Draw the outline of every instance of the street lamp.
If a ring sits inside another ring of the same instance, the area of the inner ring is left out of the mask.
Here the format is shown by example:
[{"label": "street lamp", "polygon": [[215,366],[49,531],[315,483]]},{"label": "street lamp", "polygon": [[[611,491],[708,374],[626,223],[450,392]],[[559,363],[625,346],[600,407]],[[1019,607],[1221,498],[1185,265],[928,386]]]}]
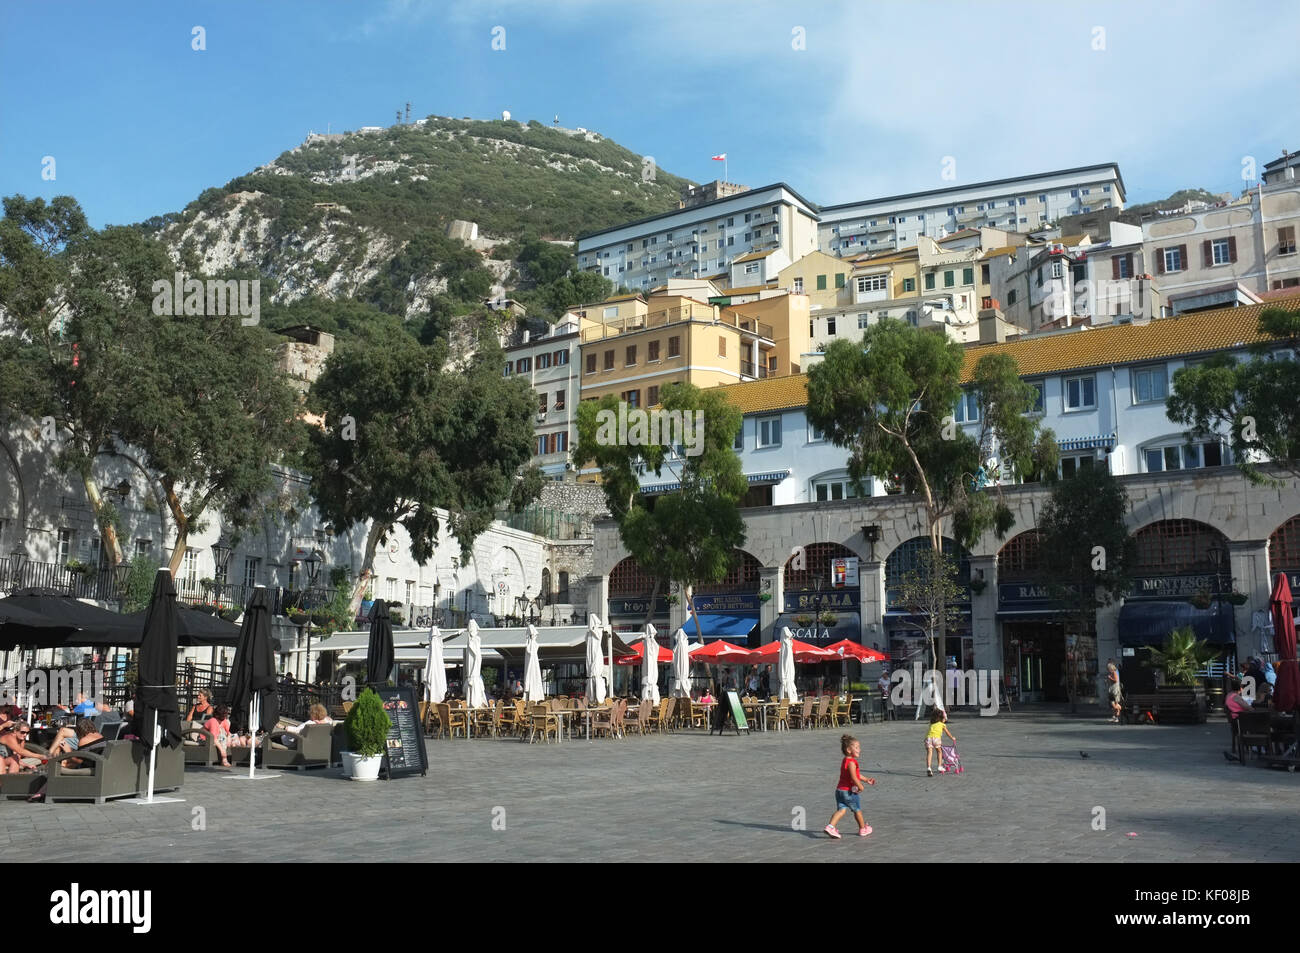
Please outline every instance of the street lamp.
[{"label": "street lamp", "polygon": [[224,533],[211,546],[214,556],[215,573],[214,573],[217,592],[215,600],[219,606],[222,590],[226,582],[229,562],[233,549]]},{"label": "street lamp", "polygon": [[9,559],[10,577],[10,587],[11,591],[17,591],[21,586],[22,573],[28,559],[27,554],[20,548],[16,548],[11,555]]},{"label": "street lamp", "polygon": [[110,491],[116,494],[123,503],[129,495],[130,491],[130,484],[127,480],[123,479],[117,486],[110,489]]},{"label": "street lamp", "polygon": [[870,544],[871,550],[871,561],[876,562],[875,549],[876,544],[881,539],[881,528],[878,524],[873,524],[862,527],[864,539]]}]

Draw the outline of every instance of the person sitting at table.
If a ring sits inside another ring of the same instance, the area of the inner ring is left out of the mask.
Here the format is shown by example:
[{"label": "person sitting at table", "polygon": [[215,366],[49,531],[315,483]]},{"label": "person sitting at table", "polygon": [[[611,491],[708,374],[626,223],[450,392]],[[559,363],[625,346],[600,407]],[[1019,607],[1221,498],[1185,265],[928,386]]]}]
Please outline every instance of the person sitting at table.
[{"label": "person sitting at table", "polygon": [[1235,721],[1242,712],[1252,711],[1252,703],[1244,697],[1241,691],[1242,686],[1241,679],[1230,677],[1229,687],[1231,691],[1225,696],[1224,705],[1231,720]]},{"label": "person sitting at table", "polygon": [[208,689],[199,689],[195,704],[191,708],[187,717],[187,721],[203,723],[214,716],[215,710],[211,703],[211,695]]},{"label": "person sitting at table", "polygon": [[211,715],[203,725],[205,731],[209,732],[214,744],[221,758],[220,765],[224,767],[231,767],[227,752],[228,747],[238,745],[238,740],[231,734],[231,724],[229,720],[229,708],[223,705],[216,706]]},{"label": "person sitting at table", "polygon": [[[97,730],[94,723],[88,718],[82,717],[76,724],[75,737],[57,738],[50,752],[51,756],[68,751],[87,751],[106,740]],[[44,802],[47,780],[28,798],[28,802]],[[64,759],[65,766],[69,768],[78,768],[85,766],[85,759],[78,757],[69,757]],[[60,729],[59,735],[62,736],[67,729]]]},{"label": "person sitting at table", "polygon": [[7,724],[4,729],[0,729],[0,774],[9,773],[17,773],[30,770],[48,759],[47,754],[26,747],[31,728],[24,720]]},{"label": "person sitting at table", "polygon": [[699,700],[700,704],[707,705],[716,703],[716,701],[711,694],[707,688]]}]

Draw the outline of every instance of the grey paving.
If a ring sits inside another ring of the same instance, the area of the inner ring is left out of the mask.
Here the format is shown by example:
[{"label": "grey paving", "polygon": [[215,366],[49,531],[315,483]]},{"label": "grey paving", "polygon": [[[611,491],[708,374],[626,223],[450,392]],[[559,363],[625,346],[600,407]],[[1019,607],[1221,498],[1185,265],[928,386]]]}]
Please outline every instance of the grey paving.
[{"label": "grey paving", "polygon": [[[833,808],[840,731],[822,729],[719,738],[699,732],[611,741],[532,745],[507,740],[429,741],[430,775],[370,784],[346,781],[337,772],[283,773],[274,781],[227,781],[222,771],[197,769],[187,773],[183,804],[157,806],[0,803],[0,850],[8,861],[480,861],[597,860],[1122,862],[1127,861],[1290,860],[1300,856],[1300,775],[1225,763],[1226,726],[1121,726],[1052,714],[1003,713],[995,717],[958,716],[951,722],[967,770],[961,775],[925,777],[921,725],[912,721],[853,726],[863,745],[863,770],[879,780],[862,798],[873,835],[833,842],[820,833]],[[1097,807],[1105,810],[1105,830],[1092,829]],[[206,829],[195,829],[200,807]]]}]

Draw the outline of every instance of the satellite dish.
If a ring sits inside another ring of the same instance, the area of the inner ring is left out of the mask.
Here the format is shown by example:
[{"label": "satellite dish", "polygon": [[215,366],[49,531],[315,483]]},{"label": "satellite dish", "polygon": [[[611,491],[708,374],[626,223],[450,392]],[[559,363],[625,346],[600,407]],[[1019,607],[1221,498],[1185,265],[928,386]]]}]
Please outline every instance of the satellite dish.
[{"label": "satellite dish", "polygon": [[503,121],[509,121],[511,117],[511,113],[507,110],[502,112],[502,117]]}]

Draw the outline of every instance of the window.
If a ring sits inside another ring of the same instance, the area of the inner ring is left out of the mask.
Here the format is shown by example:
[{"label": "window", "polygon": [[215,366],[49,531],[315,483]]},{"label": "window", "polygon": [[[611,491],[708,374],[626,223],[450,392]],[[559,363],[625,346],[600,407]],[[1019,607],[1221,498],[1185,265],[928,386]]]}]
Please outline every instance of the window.
[{"label": "window", "polygon": [[626,250],[628,252],[633,252],[634,248],[634,243],[628,243]]},{"label": "window", "polygon": [[1096,403],[1095,377],[1091,376],[1082,377],[1066,378],[1064,387],[1065,407],[1067,411],[1089,409],[1095,409]]},{"label": "window", "polygon": [[648,407],[653,407],[659,403],[659,386],[657,385],[647,387],[646,403]]},{"label": "window", "polygon": [[1083,206],[1082,208],[1082,212],[1085,213],[1089,213],[1091,210],[1090,206]]},{"label": "window", "polygon": [[535,453],[539,456],[544,455],[548,453],[548,435],[538,435],[536,438],[536,444]]},{"label": "window", "polygon": [[826,275],[821,274],[816,276],[816,290],[826,290],[827,286]]},{"label": "window", "polygon": [[1166,446],[1150,447],[1143,450],[1143,457],[1147,472],[1161,472],[1169,470],[1222,466],[1228,462],[1228,455],[1219,442],[1185,443]]},{"label": "window", "polygon": [[592,374],[596,372],[597,368],[597,356],[593,353],[589,353],[586,357],[585,373]]},{"label": "window", "polygon": [[680,336],[671,336],[668,340],[668,357],[670,358],[680,356]]},{"label": "window", "polygon": [[744,242],[750,242],[753,236],[752,236],[751,232],[745,232],[744,237]]},{"label": "window", "polygon": [[569,352],[566,350],[560,350],[553,353],[553,363],[557,366],[566,366],[569,362]]},{"label": "window", "polygon": [[736,434],[733,444],[733,449],[737,451],[743,451],[744,447],[744,424],[742,418],[742,423]]},{"label": "window", "polygon": [[759,269],[759,264],[755,261],[750,263],[746,263],[744,271],[746,275],[753,275],[758,273]]},{"label": "window", "polygon": [[548,408],[548,401],[546,393],[541,393],[538,395],[539,399],[538,411],[539,415],[545,415]]},{"label": "window", "polygon": [[981,283],[987,285],[990,283],[990,264],[983,264],[981,267]]},{"label": "window", "polygon": [[926,290],[934,290],[935,286],[935,274],[932,271],[924,276],[924,285]]},{"label": "window", "polygon": [[551,364],[551,354],[547,353],[536,355],[536,369],[540,370],[549,368]]},{"label": "window", "polygon": [[734,217],[728,217],[725,224],[729,227],[734,225]]},{"label": "window", "polygon": [[561,410],[565,409],[566,398],[564,390],[556,390],[554,394],[553,408],[556,410]]},{"label": "window", "polygon": [[640,392],[638,388],[620,393],[620,399],[626,403],[629,408],[636,408],[640,406]]},{"label": "window", "polygon": [[508,377],[512,374],[514,365],[513,361],[507,361],[505,365],[504,372],[504,376]]},{"label": "window", "polygon": [[1280,227],[1277,232],[1278,238],[1278,245],[1277,254],[1282,255],[1294,254],[1296,251],[1296,233],[1295,226]]},{"label": "window", "polygon": [[869,325],[869,315],[865,313],[857,314],[857,325],[859,330],[865,330]]},{"label": "window", "polygon": [[59,565],[66,565],[67,561],[72,557],[74,534],[75,530],[63,528],[58,531],[58,561]]},{"label": "window", "polygon": [[660,360],[660,342],[656,340],[648,342],[648,349],[647,362],[656,362]]},{"label": "window", "polygon": [[1007,295],[1007,302],[1009,306],[1015,304],[1017,300],[1017,289],[1009,289]]},{"label": "window", "polygon": [[1018,200],[1018,204],[1021,205],[1025,205],[1027,201],[1025,197],[1019,197]]},{"label": "window", "polygon": [[827,318],[827,332],[829,336],[836,336],[836,319],[834,315],[829,315]]},{"label": "window", "polygon": [[918,318],[916,310],[908,310],[905,315],[905,321],[913,327],[918,327]]},{"label": "window", "polygon": [[781,443],[781,417],[762,418],[758,422],[758,448],[780,447]]},{"label": "window", "polygon": [[963,214],[964,212],[964,206],[958,206],[957,209],[957,213],[959,214]]},{"label": "window", "polygon": [[983,204],[978,204],[977,206],[977,210],[980,211],[984,211],[985,209],[985,205]]},{"label": "window", "polygon": [[1065,263],[1060,261],[1051,263],[1051,275],[1052,279],[1061,279],[1065,277]]},{"label": "window", "polygon": [[888,291],[888,276],[884,275],[877,275],[875,276],[859,277],[857,280],[857,290],[858,294],[864,294],[872,292],[884,291]]},{"label": "window", "polygon": [[615,365],[615,351],[611,349],[605,351],[603,357],[603,369],[607,371],[613,369]]},{"label": "window", "polygon": [[1081,471],[1091,469],[1096,465],[1097,461],[1095,453],[1066,455],[1060,458],[1060,473],[1063,479],[1070,479],[1074,477]]},{"label": "window", "polygon": [[1072,189],[1070,192],[1070,196],[1073,198],[1077,198],[1079,195],[1079,191],[1076,189]]},{"label": "window", "polygon": [[825,439],[825,435],[824,431],[820,429],[813,424],[809,422],[809,442],[823,442]]},{"label": "window", "polygon": [[845,277],[844,273],[837,273],[835,276],[835,288],[840,289],[845,286]]},{"label": "window", "polygon": [[946,211],[947,216],[951,217],[954,215],[955,211],[954,207],[948,207]]},{"label": "window", "polygon": [[954,287],[955,283],[955,274],[953,270],[944,271],[944,288]]},{"label": "window", "polygon": [[1082,189],[1081,194],[1085,196],[1090,194],[1090,190],[1091,189],[1086,188]]},{"label": "window", "polygon": [[631,345],[626,347],[625,367],[630,367],[635,366],[637,362],[637,349],[636,345]]},{"label": "window", "polygon": [[1112,278],[1117,280],[1122,279],[1127,279],[1132,277],[1133,262],[1133,255],[1130,253],[1112,257]]},{"label": "window", "polygon": [[1036,393],[1035,400],[1030,412],[1042,414],[1044,411],[1045,382],[1041,381],[1032,381],[1028,384],[1035,389]]},{"label": "window", "polygon": [[802,277],[795,277],[793,280],[793,292],[797,294],[803,294],[803,281]]},{"label": "window", "polygon": [[914,293],[916,289],[915,286],[916,283],[914,278],[903,278],[903,293]]},{"label": "window", "polygon": [[958,400],[954,412],[954,418],[957,423],[973,423],[978,422],[980,416],[978,394],[972,391],[966,391]]},{"label": "window", "polygon": [[1228,264],[1236,261],[1235,238],[1227,238],[1204,242],[1205,262],[1206,267]]},{"label": "window", "polygon": [[1178,272],[1184,269],[1184,260],[1185,246],[1176,246],[1170,248],[1160,249],[1158,259],[1161,265],[1161,272]]},{"label": "window", "polygon": [[1133,403],[1157,402],[1165,400],[1167,396],[1167,375],[1166,368],[1164,364],[1147,367],[1133,369]]},{"label": "window", "polygon": [[963,268],[962,277],[962,281],[963,285],[970,285],[974,284],[974,271],[973,267]]},{"label": "window", "polygon": [[727,245],[730,246],[734,246],[734,237],[728,237],[727,240]]},{"label": "window", "polygon": [[153,544],[153,539],[137,539],[135,542],[135,552],[136,556],[143,556],[148,557],[152,554]]},{"label": "window", "polygon": [[718,357],[725,357],[727,352],[727,340],[724,336],[719,336],[718,341]]},{"label": "window", "polygon": [[244,565],[244,586],[251,589],[257,585],[259,575],[261,559],[253,557],[246,557]]},{"label": "window", "polygon": [[531,358],[520,358],[517,362],[516,369],[519,374],[528,373],[531,369]]},{"label": "window", "polygon": [[825,502],[857,498],[852,482],[845,477],[839,479],[814,481],[813,485],[814,497],[817,502]]},{"label": "window", "polygon": [[1037,199],[1040,204],[1046,204],[1047,200],[1047,194],[1039,194]]}]

